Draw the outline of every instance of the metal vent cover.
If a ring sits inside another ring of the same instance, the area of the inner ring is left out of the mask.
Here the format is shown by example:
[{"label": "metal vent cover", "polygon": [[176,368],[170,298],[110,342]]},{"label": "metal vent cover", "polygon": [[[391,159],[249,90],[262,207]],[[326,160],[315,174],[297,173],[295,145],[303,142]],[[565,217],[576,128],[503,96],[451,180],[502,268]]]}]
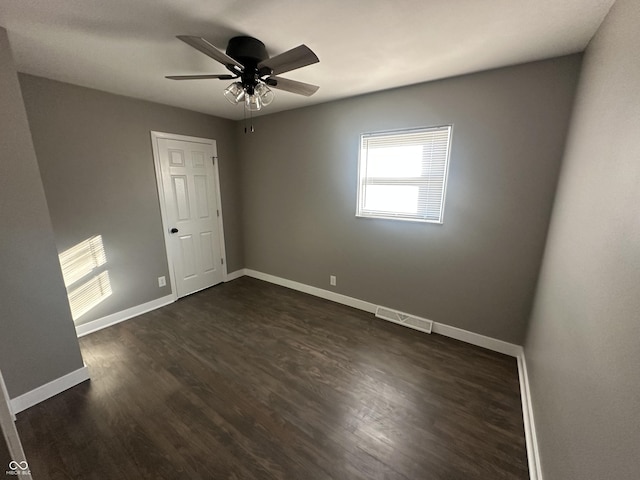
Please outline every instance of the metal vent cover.
[{"label": "metal vent cover", "polygon": [[427,333],[431,333],[432,331],[433,322],[432,321],[391,309],[386,307],[378,306],[376,309],[375,316],[401,325]]}]

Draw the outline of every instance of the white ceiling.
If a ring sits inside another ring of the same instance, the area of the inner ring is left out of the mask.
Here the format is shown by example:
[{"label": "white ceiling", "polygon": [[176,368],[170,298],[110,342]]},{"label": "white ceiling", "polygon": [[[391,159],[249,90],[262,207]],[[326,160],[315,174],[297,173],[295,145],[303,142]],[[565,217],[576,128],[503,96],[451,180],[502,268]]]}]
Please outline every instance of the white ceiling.
[{"label": "white ceiling", "polygon": [[260,0],[0,0],[0,25],[7,29],[19,71],[58,80],[234,119],[242,118],[242,107],[229,104],[221,93],[230,81],[211,80],[177,81],[163,79],[169,74],[228,73],[223,66],[175,38],[178,34],[202,36],[224,51],[228,38],[238,34],[250,35],[262,40],[272,56],[304,43],[320,57],[320,63],[287,73],[283,77],[320,85],[320,91],[308,98],[277,90],[275,101],[262,112],[269,113],[385,89],[582,51],[615,0]]}]

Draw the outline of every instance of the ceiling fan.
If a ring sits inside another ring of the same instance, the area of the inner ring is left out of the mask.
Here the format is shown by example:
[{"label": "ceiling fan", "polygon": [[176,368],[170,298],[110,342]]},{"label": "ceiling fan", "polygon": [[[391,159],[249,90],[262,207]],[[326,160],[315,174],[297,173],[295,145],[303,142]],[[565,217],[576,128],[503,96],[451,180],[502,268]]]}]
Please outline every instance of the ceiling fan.
[{"label": "ceiling fan", "polygon": [[194,48],[224,65],[232,74],[217,74],[166,76],[167,79],[178,80],[209,79],[231,80],[240,79],[232,84],[224,91],[225,97],[233,104],[237,104],[243,101],[246,108],[252,111],[256,111],[272,102],[274,95],[269,87],[306,96],[311,96],[318,90],[318,86],[284,78],[277,75],[319,62],[318,56],[304,44],[270,58],[262,41],[249,36],[237,36],[230,39],[224,53],[202,37],[180,35],[176,37]]}]

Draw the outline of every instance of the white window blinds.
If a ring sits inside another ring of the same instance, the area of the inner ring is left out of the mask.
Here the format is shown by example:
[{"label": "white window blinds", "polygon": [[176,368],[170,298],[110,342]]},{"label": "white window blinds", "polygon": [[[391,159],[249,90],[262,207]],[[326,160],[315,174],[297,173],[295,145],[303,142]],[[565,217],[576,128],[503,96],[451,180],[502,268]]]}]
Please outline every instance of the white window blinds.
[{"label": "white window blinds", "polygon": [[451,134],[451,125],[431,128],[368,134],[362,134],[361,139],[357,216],[398,219],[438,223],[442,223],[448,166]]}]

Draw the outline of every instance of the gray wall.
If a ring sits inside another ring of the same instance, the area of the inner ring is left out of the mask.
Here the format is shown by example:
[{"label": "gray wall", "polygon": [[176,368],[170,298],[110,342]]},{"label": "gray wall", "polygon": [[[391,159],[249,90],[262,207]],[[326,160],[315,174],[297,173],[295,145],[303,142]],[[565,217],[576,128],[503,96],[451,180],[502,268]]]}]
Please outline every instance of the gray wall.
[{"label": "gray wall", "polygon": [[538,437],[545,480],[636,480],[640,475],[640,257],[640,57],[640,3],[635,0],[617,0],[586,52],[583,68],[535,303],[525,347]]},{"label": "gray wall", "polygon": [[0,28],[0,133],[0,223],[2,227],[0,238],[0,363],[10,396],[15,397],[82,367],[83,364],[65,293],[65,289],[58,261],[53,232],[15,68],[5,30]]},{"label": "gray wall", "polygon": [[150,137],[151,130],[209,138],[217,140],[228,269],[233,271],[243,266],[240,193],[239,188],[240,173],[235,151],[234,122],[185,110],[130,98],[32,76],[20,74],[20,80],[59,252],[63,251],[93,235],[102,234],[113,295],[76,321],[80,324],[159,298],[170,293],[170,285],[159,289],[156,277],[168,275],[168,271]]},{"label": "gray wall", "polygon": [[[244,135],[242,121],[237,124],[237,140],[243,167],[243,194],[246,267],[398,309],[444,323],[518,344],[522,344],[547,230],[581,57],[571,56],[398,89],[261,117],[254,120],[256,133]],[[362,132],[454,123],[449,181],[443,225],[355,218],[359,137]],[[329,287],[329,274],[337,274],[337,287]]]}]

